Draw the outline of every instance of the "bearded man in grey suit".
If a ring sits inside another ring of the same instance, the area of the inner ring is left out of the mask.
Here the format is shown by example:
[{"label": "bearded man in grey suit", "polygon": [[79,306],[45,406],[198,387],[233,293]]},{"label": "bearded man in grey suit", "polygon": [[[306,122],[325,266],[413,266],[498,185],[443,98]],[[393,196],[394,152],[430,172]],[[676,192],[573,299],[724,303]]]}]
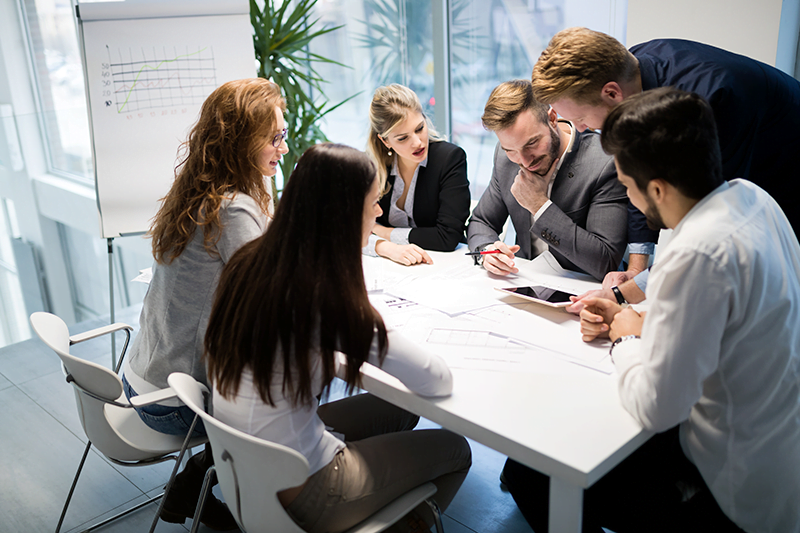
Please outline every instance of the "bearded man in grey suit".
[{"label": "bearded man in grey suit", "polygon": [[[479,261],[487,271],[500,275],[518,272],[514,262],[515,254],[529,260],[548,249],[564,268],[585,272],[599,280],[619,266],[627,244],[627,198],[624,186],[618,181],[613,159],[602,151],[598,132],[578,132],[570,122],[558,120],[556,111],[534,99],[530,80],[514,80],[498,85],[491,94],[482,117],[483,126],[496,133],[499,141],[495,150],[493,174],[490,183],[473,212],[467,231],[469,248],[473,251],[496,249],[503,253],[481,255]],[[516,245],[509,246],[499,240],[498,236],[509,215],[517,234]]]}]

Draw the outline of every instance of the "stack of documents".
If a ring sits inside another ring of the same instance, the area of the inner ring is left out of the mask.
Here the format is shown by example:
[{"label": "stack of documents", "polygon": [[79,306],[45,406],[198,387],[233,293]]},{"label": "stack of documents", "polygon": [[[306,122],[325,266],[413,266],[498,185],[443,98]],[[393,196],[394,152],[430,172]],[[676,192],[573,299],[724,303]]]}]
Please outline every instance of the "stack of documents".
[{"label": "stack of documents", "polygon": [[608,341],[585,343],[581,340],[578,318],[562,309],[550,309],[535,303],[527,303],[493,290],[499,287],[542,285],[577,294],[599,288],[600,284],[587,276],[563,270],[548,252],[531,261],[517,258],[518,274],[505,277],[493,276],[458,254],[432,254],[435,265],[419,265],[400,269],[383,259],[365,257],[365,276],[372,303],[381,314],[388,327],[401,331],[410,338],[445,358],[451,367],[486,370],[535,372],[552,371],[565,361],[610,374],[614,369],[608,357]]}]

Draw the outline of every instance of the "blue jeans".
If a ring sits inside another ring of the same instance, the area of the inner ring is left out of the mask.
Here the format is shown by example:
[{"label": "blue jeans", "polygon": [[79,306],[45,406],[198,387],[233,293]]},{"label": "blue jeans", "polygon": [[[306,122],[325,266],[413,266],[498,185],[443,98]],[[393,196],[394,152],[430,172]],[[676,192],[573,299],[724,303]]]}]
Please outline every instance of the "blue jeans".
[{"label": "blue jeans", "polygon": [[[154,404],[135,409],[141,419],[147,426],[156,431],[171,435],[185,436],[188,432],[196,414],[187,406],[166,406]],[[123,374],[122,379],[124,392],[128,400],[138,394],[131,386]],[[206,433],[202,420],[198,419],[197,423],[191,437],[205,437]]]}]

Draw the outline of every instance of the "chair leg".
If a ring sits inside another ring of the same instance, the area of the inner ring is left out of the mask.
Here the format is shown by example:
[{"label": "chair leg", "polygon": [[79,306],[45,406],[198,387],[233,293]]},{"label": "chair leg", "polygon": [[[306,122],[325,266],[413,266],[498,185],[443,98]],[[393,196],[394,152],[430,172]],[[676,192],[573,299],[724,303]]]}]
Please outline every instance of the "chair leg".
[{"label": "chair leg", "polygon": [[[55,533],[59,533],[66,515],[70,503],[80,475],[91,447],[91,440],[87,444],[68,495],[57,526]],[[141,503],[83,530],[84,533],[87,533],[103,526],[117,519],[154,502],[165,495],[161,494]]]},{"label": "chair leg", "polygon": [[190,533],[197,533],[200,523],[200,518],[209,494],[210,494],[213,485],[213,481],[216,475],[214,466],[211,466],[206,473],[195,513],[193,519],[192,527]]},{"label": "chair leg", "polygon": [[88,533],[108,524],[139,509],[148,505],[163,497],[165,493],[162,493],[136,505],[107,519],[95,524],[88,528],[81,531],[81,533]]},{"label": "chair leg", "polygon": [[[164,503],[171,488],[178,468],[180,464],[180,456],[175,459],[175,464],[172,472],[166,486],[164,491],[161,496],[161,500],[154,516],[149,533],[154,533],[155,529],[160,518],[161,512],[163,508]],[[184,450],[182,450],[181,453],[182,454]],[[154,501],[155,497],[154,499],[149,501]]]},{"label": "chair leg", "polygon": [[91,441],[88,441],[83,455],[79,465],[74,479],[63,508],[55,533],[59,533],[70,503],[77,483],[91,446]]},{"label": "chair leg", "polygon": [[175,478],[183,457],[187,449],[199,417],[196,414],[188,431],[185,439],[178,456],[175,460],[175,463],[158,508],[155,514],[149,533],[154,533],[156,527],[159,520],[164,505]]},{"label": "chair leg", "polygon": [[430,498],[425,500],[432,512],[434,518],[434,522],[435,528],[437,533],[444,533],[443,525],[441,518],[441,512],[439,507],[435,500]]}]

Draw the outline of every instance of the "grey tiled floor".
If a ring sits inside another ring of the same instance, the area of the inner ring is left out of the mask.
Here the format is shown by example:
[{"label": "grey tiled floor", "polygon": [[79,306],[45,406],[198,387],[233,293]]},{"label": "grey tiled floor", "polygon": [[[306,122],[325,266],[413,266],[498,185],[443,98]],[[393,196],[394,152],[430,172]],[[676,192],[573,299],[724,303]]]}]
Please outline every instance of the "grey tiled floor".
[{"label": "grey tiled floor", "polygon": [[[0,349],[0,472],[0,533],[55,531],[59,515],[86,442],[75,407],[72,389],[64,380],[57,357],[36,338]],[[66,533],[75,533],[87,526],[158,493],[168,478],[172,463],[136,468],[118,467],[93,450],[89,455],[62,530]],[[498,479],[505,457],[471,440],[473,466],[460,491],[444,515],[444,526],[447,533],[528,533],[532,531],[523,518],[509,494],[502,491]],[[148,530],[155,508],[152,504],[98,531],[113,533],[144,532]],[[110,343],[107,337],[76,345],[70,352],[105,365],[110,365]],[[119,313],[116,320],[137,327],[139,307],[133,307]],[[160,533],[184,533],[192,527],[188,520],[184,526],[160,522],[156,530]],[[73,334],[108,323],[96,319],[70,328]],[[430,422],[422,421],[420,427],[434,427]],[[123,336],[116,341],[119,350]],[[202,526],[199,531],[212,531]]]}]

